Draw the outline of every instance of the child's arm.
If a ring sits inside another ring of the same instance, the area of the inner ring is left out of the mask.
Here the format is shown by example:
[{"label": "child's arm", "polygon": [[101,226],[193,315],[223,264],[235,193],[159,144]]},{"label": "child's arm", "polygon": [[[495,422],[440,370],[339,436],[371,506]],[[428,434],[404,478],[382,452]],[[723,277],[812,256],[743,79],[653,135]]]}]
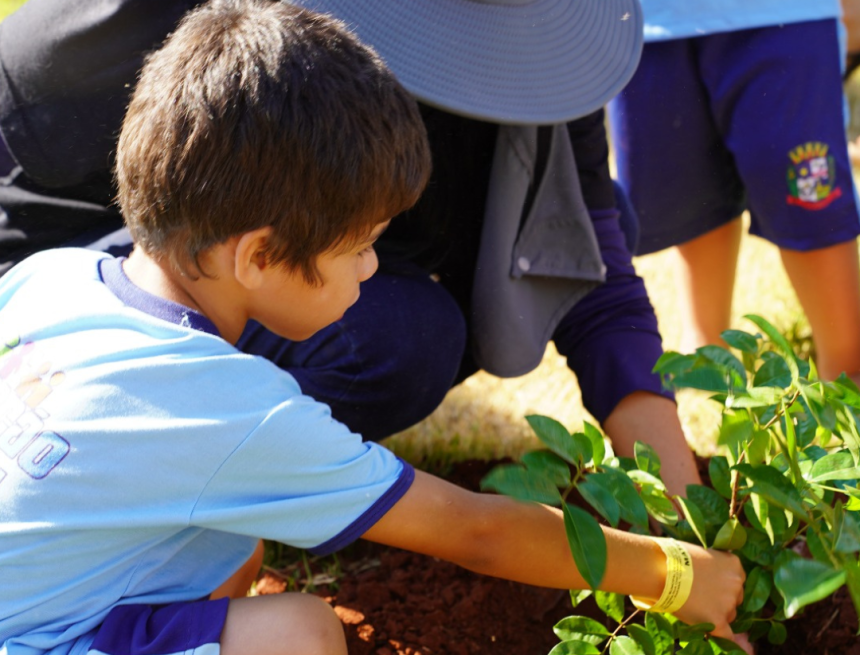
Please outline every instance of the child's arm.
[{"label": "child's arm", "polygon": [[696,465],[693,452],[687,442],[678,415],[677,406],[672,400],[646,391],[637,391],[622,399],[602,425],[611,441],[616,454],[629,457],[633,457],[635,442],[641,441],[650,445],[654,448],[661,460],[661,477],[670,495],[686,496],[686,485],[691,484],[702,484]]},{"label": "child's arm", "polygon": [[[588,587],[577,570],[570,552],[560,511],[543,505],[519,502],[506,497],[470,492],[418,470],[412,487],[397,504],[364,534],[364,538],[451,561],[475,572],[545,587],[580,589]],[[711,623],[716,626],[713,635],[732,638],[729,622],[734,619],[737,605],[742,601],[744,573],[738,559],[731,555],[687,545],[693,560],[694,580],[690,598],[675,615],[687,623]],[[666,556],[653,539],[604,527],[608,550],[607,570],[599,589],[647,598],[658,599],[663,589],[666,576]]]}]

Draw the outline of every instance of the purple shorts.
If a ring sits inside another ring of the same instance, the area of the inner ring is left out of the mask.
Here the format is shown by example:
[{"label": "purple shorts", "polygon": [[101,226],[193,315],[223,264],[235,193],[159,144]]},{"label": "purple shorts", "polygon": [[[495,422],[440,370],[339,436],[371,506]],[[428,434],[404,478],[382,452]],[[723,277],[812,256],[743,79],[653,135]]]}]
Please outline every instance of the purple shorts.
[{"label": "purple shorts", "polygon": [[646,254],[688,241],[723,225],[749,208],[752,232],[783,248],[805,251],[852,240],[860,233],[860,224],[847,148],[837,21],[831,19],[650,43],[645,46],[642,61],[630,84],[609,106],[619,179],[639,216],[640,232],[637,254]]},{"label": "purple shorts", "polygon": [[108,615],[98,630],[88,655],[218,655],[220,651],[220,638],[226,617],[229,600],[225,598],[213,601],[206,600],[164,605],[126,605],[115,607]]}]

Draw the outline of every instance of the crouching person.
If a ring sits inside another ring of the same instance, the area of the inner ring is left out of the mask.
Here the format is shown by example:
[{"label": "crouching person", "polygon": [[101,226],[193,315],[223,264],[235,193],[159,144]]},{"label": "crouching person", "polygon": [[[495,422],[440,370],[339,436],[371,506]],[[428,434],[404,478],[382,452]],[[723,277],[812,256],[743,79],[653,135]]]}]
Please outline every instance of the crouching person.
[{"label": "crouching person", "polygon": [[[371,49],[364,47],[337,21],[280,2],[215,0],[191,12],[161,49],[147,60],[122,129],[117,158],[118,200],[136,246],[127,260],[77,248],[46,251],[21,262],[0,281],[0,654],[14,655],[222,653],[335,654],[346,651],[343,632],[331,608],[316,598],[295,594],[243,599],[260,559],[260,539],[272,539],[322,553],[336,550],[360,537],[446,559],[478,572],[538,585],[572,589],[585,586],[569,553],[561,514],[549,507],[469,492],[413,469],[384,448],[365,441],[331,418],[327,407],[302,394],[294,378],[266,360],[241,353],[232,346],[252,318],[285,339],[302,340],[341,318],[378,265],[373,245],[392,217],[415,203],[431,170],[426,135],[415,104]],[[743,572],[736,557],[686,545],[694,579],[689,597],[675,614],[684,621],[714,623],[716,635],[732,637],[729,623],[742,596]],[[659,599],[667,579],[666,556],[658,540],[607,529],[608,567],[601,589]]]}]

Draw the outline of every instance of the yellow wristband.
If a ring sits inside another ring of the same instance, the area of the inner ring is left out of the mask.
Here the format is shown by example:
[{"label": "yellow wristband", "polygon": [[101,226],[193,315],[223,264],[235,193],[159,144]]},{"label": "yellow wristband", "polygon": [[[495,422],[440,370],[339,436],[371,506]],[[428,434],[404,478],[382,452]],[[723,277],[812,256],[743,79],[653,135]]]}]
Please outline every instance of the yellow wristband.
[{"label": "yellow wristband", "polygon": [[677,611],[682,607],[689,597],[693,582],[693,569],[691,557],[683,544],[672,539],[654,538],[665,554],[667,559],[667,569],[665,586],[659,599],[653,604],[644,599],[631,597],[634,606],[641,610],[665,613],[672,613]]}]

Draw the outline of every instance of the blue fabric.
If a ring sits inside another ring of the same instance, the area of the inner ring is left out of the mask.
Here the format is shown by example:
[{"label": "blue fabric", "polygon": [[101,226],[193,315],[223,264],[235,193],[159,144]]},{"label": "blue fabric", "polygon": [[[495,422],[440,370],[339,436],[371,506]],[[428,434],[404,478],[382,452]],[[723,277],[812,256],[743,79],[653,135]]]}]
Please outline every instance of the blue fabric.
[{"label": "blue fabric", "polygon": [[[95,629],[115,605],[169,603],[204,598],[248,560],[260,537],[302,547],[339,546],[367,530],[408,488],[413,470],[384,448],[368,443],[331,418],[328,408],[301,393],[296,381],[268,361],[242,353],[215,335],[192,327],[195,320],[186,312],[164,320],[176,306],[151,307],[158,299],[143,293],[129,298],[127,285],[116,285],[119,263],[102,253],[74,249],[47,251],[30,258],[0,279],[0,541],[0,651],[5,655],[84,654]],[[124,297],[127,305],[101,280],[100,263],[115,268],[105,276]]]},{"label": "blue fabric", "polygon": [[220,640],[229,604],[228,598],[211,601],[207,600],[158,606],[140,604],[120,606],[113,608],[98,629],[88,655],[217,655],[220,650]]},{"label": "blue fabric", "polygon": [[341,320],[301,343],[285,340],[252,321],[236,345],[243,351],[269,359],[295,377],[304,393],[328,405],[334,417],[368,440],[379,440],[416,424],[435,410],[453,385],[465,350],[466,322],[451,295],[418,266],[404,262],[388,266],[383,260],[381,271],[362,284],[360,297]]},{"label": "blue fabric", "polygon": [[[730,32],[752,28],[839,17],[841,16],[841,6],[838,0],[641,0],[645,19],[644,32],[646,42],[700,36],[723,32]],[[808,44],[798,43],[795,47],[804,51],[808,49]]]},{"label": "blue fabric", "polygon": [[848,241],[860,233],[860,223],[843,125],[842,85],[836,20],[825,20],[647,44],[638,71],[626,89],[609,106],[619,180],[634,206],[641,227],[637,255],[653,252],[693,239],[733,219],[748,208],[751,214],[751,232],[785,248],[803,251]]},{"label": "blue fabric", "polygon": [[[362,295],[341,321],[302,343],[289,342],[252,323],[238,344],[243,350],[268,358],[295,376],[304,392],[331,406],[333,415],[369,439],[382,438],[413,424],[434,410],[452,385],[479,370],[467,356],[464,362],[465,317],[443,285],[431,281],[418,267],[402,264],[394,271],[378,274],[362,285]],[[591,212],[608,279],[576,305],[559,326],[553,339],[578,379],[585,406],[599,422],[605,420],[621,399],[635,391],[643,390],[672,398],[651,370],[663,348],[655,316],[642,280],[634,272],[628,245],[636,241],[636,217],[624,201],[625,211],[609,210]]]},{"label": "blue fabric", "polygon": [[619,212],[613,210],[591,211],[607,274],[606,282],[591,292],[571,310],[561,322],[554,335],[554,342],[559,353],[567,358],[568,365],[577,374],[584,406],[600,422],[604,421],[623,398],[636,391],[644,391],[674,399],[673,394],[663,389],[659,376],[651,372],[663,349],[656,318],[642,279],[638,277],[632,264],[625,236],[619,223]]}]

